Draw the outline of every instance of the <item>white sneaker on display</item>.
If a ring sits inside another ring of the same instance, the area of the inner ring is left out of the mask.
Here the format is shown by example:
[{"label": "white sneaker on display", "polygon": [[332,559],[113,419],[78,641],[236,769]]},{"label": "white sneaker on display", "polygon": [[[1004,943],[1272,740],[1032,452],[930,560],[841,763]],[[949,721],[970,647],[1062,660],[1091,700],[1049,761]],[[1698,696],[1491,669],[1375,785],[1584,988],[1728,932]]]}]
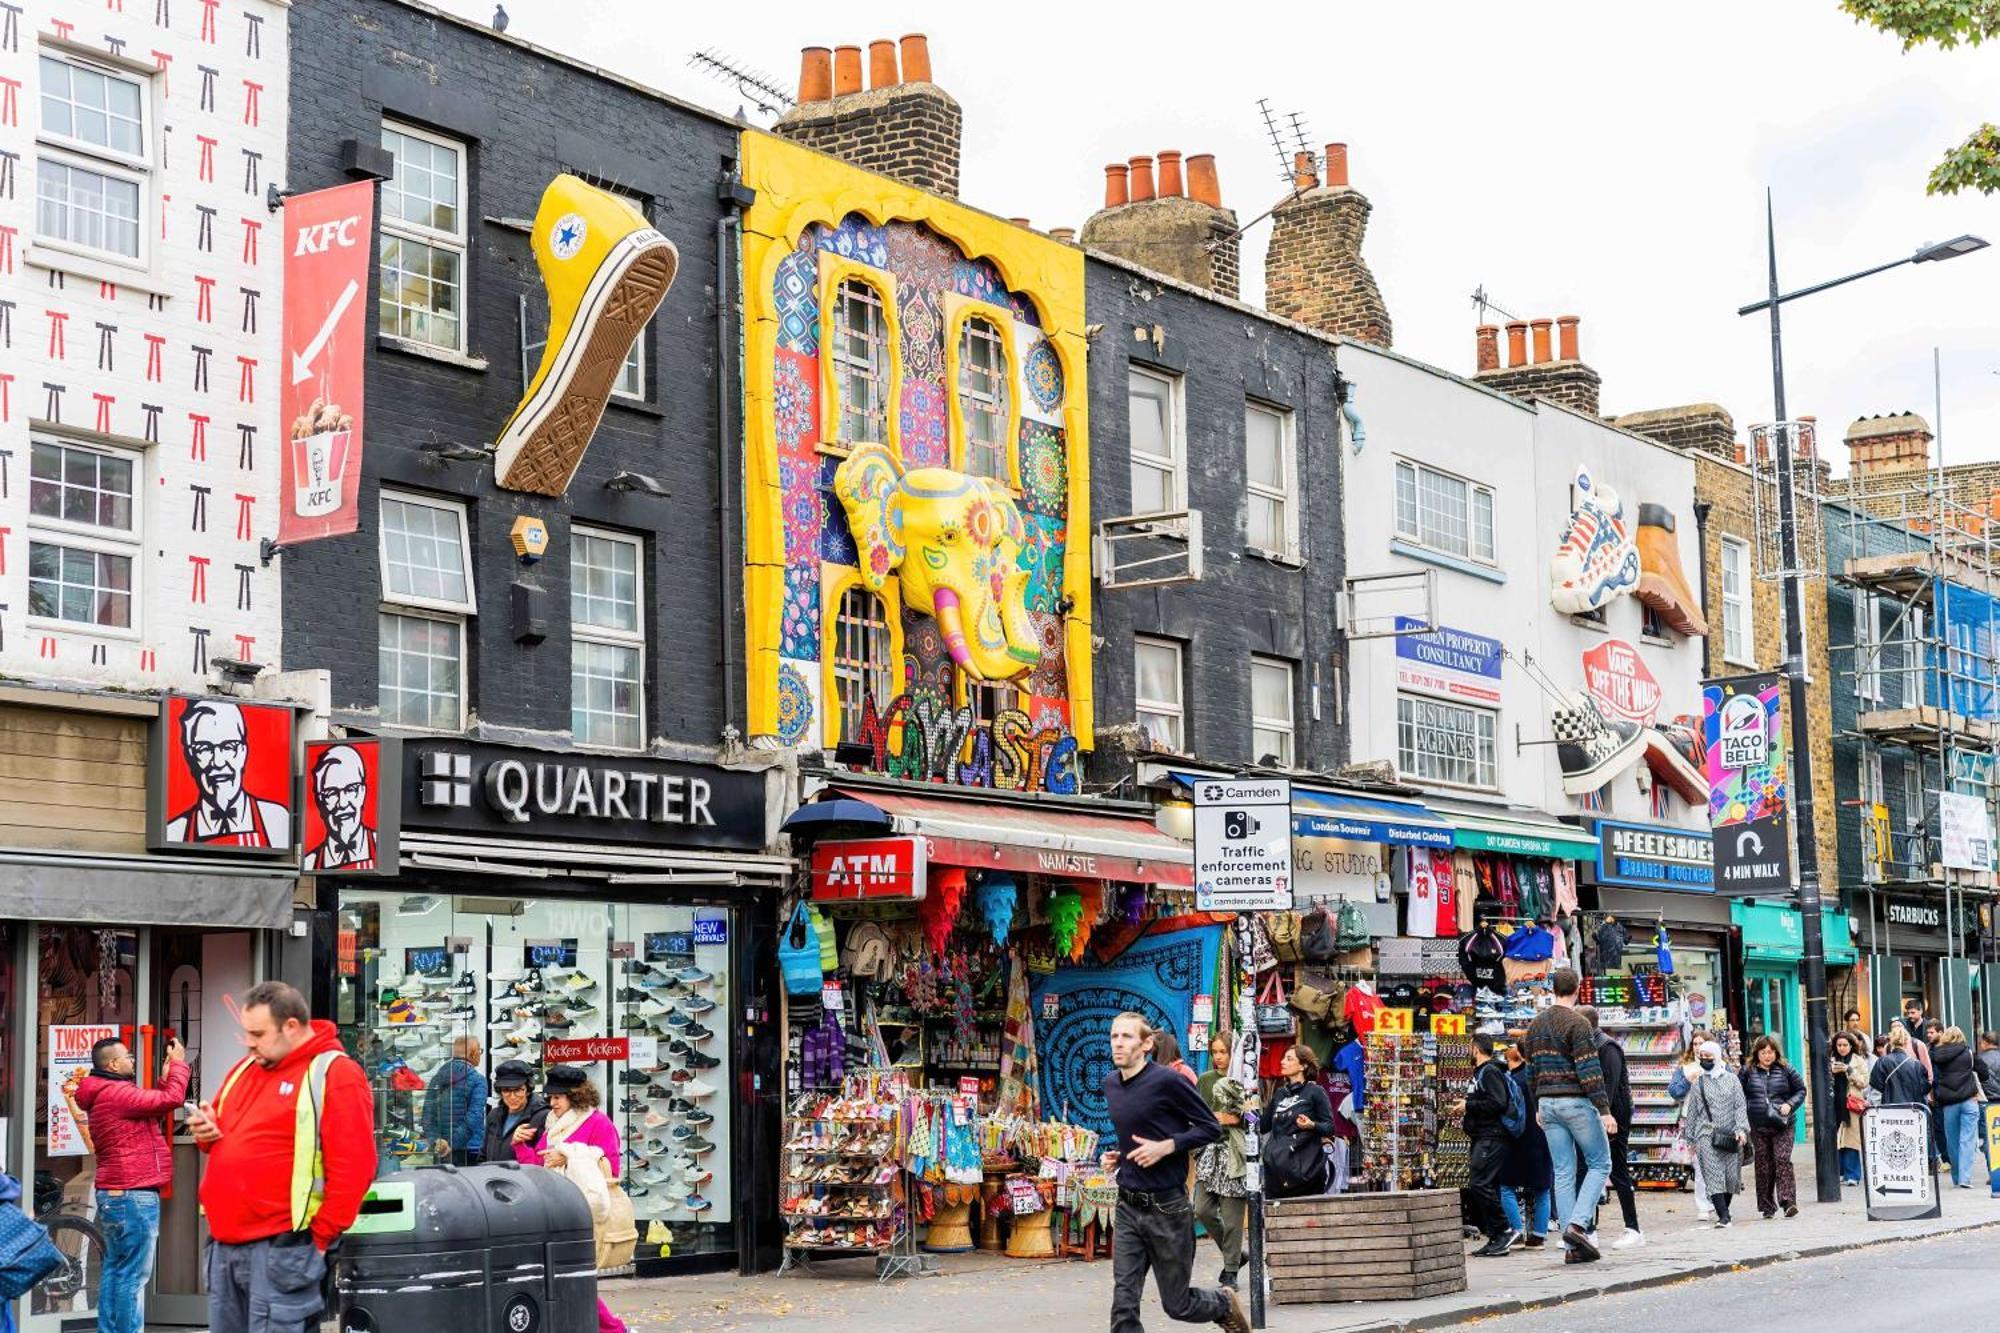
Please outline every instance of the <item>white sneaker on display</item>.
[{"label": "white sneaker on display", "polygon": [[1623,1233],[1613,1244],[1613,1249],[1624,1249],[1641,1247],[1647,1242],[1643,1232],[1628,1228]]}]

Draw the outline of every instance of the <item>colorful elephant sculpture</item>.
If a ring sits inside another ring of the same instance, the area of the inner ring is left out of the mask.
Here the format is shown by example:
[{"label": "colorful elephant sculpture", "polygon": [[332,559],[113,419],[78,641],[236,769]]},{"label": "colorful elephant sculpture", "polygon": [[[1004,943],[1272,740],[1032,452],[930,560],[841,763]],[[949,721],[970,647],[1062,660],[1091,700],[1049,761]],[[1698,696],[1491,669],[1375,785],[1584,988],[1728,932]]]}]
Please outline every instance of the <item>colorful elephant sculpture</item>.
[{"label": "colorful elephant sculpture", "polygon": [[1007,681],[1035,667],[1040,659],[1040,638],[1026,608],[1025,524],[1011,494],[996,482],[933,466],[908,471],[881,445],[863,445],[838,467],[833,482],[856,542],[862,579],[871,590],[880,591],[892,576],[899,576],[903,606],[934,616],[953,662],[973,679]]}]

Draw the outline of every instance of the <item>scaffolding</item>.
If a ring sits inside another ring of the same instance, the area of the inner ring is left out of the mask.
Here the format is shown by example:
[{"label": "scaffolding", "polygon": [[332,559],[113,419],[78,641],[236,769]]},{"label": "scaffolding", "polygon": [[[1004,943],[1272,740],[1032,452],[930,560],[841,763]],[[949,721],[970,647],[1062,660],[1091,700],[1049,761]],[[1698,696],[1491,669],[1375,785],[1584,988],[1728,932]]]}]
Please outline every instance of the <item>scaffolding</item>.
[{"label": "scaffolding", "polygon": [[[1994,506],[1954,495],[1938,471],[1922,470],[1850,484],[1825,510],[1830,574],[1852,605],[1848,643],[1828,643],[1836,688],[1853,702],[1852,724],[1836,734],[1861,746],[1859,797],[1863,875],[1855,889],[1865,896],[1871,939],[1879,953],[1889,893],[1899,893],[1942,908],[1947,965],[1941,997],[1945,1021],[1971,1027],[1976,1021],[1969,994],[1954,979],[1971,973],[1948,964],[1989,962],[1990,932],[1981,927],[1994,915],[1995,877],[1992,867],[1996,754],[2000,751],[2000,532]],[[1956,837],[1949,865],[1942,816],[1947,797],[1975,797],[1985,810],[1988,845],[1966,856]],[[1893,818],[1880,759],[1900,754],[1906,773],[1914,762],[1920,780],[1899,821]],[[1977,929],[1980,946],[1968,951],[1964,940]]]}]

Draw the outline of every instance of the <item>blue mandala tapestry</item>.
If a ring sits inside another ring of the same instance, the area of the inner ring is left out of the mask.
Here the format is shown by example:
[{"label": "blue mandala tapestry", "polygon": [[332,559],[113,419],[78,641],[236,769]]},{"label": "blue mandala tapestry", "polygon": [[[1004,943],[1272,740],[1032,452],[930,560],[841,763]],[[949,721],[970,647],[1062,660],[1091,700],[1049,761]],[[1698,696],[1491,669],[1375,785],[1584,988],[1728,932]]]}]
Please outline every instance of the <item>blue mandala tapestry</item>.
[{"label": "blue mandala tapestry", "polygon": [[[1055,974],[1035,977],[1032,989],[1044,1114],[1106,1134],[1111,1129],[1101,1084],[1110,1071],[1109,1030],[1114,1016],[1128,1010],[1146,1015],[1153,1026],[1184,1034],[1190,1024],[1193,998],[1213,986],[1222,931],[1218,925],[1141,938],[1113,963],[1060,968]],[[1059,1010],[1053,1021],[1045,1017],[1045,996],[1058,996]]]}]

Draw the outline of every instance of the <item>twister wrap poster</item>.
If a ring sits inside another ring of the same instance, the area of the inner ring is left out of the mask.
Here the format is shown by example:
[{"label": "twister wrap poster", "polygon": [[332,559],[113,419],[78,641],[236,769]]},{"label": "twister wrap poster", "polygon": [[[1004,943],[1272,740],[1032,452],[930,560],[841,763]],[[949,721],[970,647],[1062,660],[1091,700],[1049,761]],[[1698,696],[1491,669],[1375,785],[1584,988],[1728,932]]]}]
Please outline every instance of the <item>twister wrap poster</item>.
[{"label": "twister wrap poster", "polygon": [[1789,766],[1783,708],[1784,680],[1777,672],[1766,672],[1705,682],[1703,720],[1716,893],[1732,895],[1766,895],[1788,893],[1792,887],[1789,815]]}]

